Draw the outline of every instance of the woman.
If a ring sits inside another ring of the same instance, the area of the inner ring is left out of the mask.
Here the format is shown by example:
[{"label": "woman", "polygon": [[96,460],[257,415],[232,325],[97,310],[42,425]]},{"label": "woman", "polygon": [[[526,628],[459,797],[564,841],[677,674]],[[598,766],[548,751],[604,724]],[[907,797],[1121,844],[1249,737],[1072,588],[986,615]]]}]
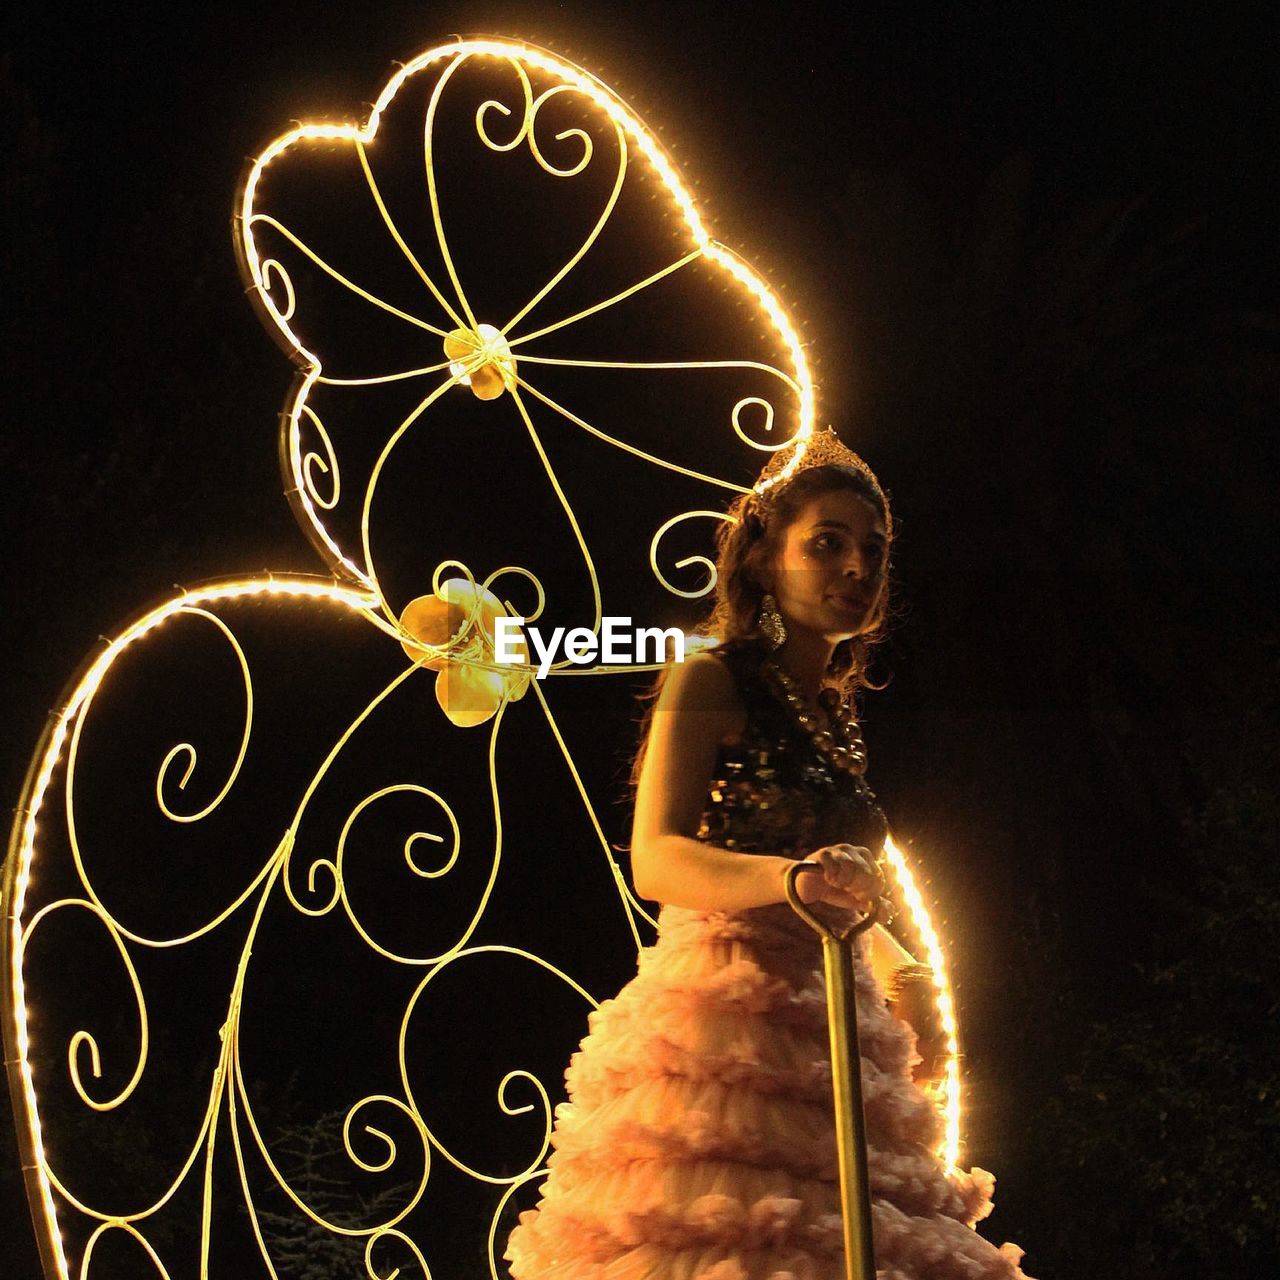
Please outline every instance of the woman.
[{"label": "woman", "polygon": [[[887,826],[864,777],[865,754],[850,705],[887,612],[891,511],[874,474],[831,433],[818,433],[796,464],[794,448],[775,453],[752,492],[733,505],[718,546],[717,606],[706,626],[718,643],[663,672],[638,761],[631,863],[637,892],[661,903],[658,943],[641,954],[637,977],[590,1016],[590,1032],[569,1067],[540,1206],[523,1214],[506,1252],[514,1280],[840,1280],[844,1266],[825,1005],[818,938],[785,901],[784,873],[799,858],[822,869],[799,877],[799,894],[832,922],[869,909]],[[909,958],[876,926],[877,943],[860,945],[857,991],[875,1252],[881,1279],[1021,1277],[1016,1245],[996,1249],[968,1227],[990,1211],[991,1176],[980,1170],[948,1176],[933,1153],[941,1137],[937,1107],[914,1085],[915,1033],[889,1009],[873,970]]]}]

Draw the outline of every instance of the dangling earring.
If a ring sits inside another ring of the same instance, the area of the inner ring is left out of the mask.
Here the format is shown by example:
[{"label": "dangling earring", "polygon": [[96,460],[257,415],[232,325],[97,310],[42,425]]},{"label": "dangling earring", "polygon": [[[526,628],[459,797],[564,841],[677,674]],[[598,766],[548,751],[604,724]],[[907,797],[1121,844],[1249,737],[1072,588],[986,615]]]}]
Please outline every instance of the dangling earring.
[{"label": "dangling earring", "polygon": [[773,650],[780,648],[787,638],[787,633],[782,616],[778,611],[775,597],[770,593],[766,593],[762,599],[757,621],[758,628]]}]

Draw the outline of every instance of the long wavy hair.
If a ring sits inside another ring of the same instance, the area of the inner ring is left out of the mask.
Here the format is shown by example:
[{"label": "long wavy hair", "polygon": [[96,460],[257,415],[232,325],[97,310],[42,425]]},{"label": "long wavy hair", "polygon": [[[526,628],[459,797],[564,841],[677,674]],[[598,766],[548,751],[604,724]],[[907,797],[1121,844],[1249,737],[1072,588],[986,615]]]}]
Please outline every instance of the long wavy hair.
[{"label": "long wavy hair", "polygon": [[[870,504],[882,515],[887,531],[891,528],[887,499],[868,476],[851,466],[835,464],[805,468],[771,494],[767,514],[762,517],[754,491],[735,498],[718,530],[716,540],[716,602],[708,615],[690,634],[716,638],[711,652],[730,647],[757,650],[762,661],[771,649],[759,630],[758,618],[765,590],[761,584],[764,568],[782,544],[786,530],[811,500],[829,492],[850,491]],[[860,689],[881,689],[867,675],[873,648],[886,637],[890,618],[890,548],[887,544],[879,570],[880,584],[863,632],[837,643],[824,677],[824,686],[837,688],[843,700],[855,705]],[[641,698],[645,705],[639,724],[639,744],[629,773],[632,793],[637,788],[656,702],[670,670],[669,665],[660,671],[653,685]]]}]

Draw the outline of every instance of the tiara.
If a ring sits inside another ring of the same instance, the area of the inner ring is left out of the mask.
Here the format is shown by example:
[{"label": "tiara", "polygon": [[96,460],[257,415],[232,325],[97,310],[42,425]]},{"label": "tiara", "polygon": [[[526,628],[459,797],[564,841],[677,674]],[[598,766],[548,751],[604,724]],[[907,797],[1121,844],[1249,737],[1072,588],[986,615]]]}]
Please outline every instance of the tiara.
[{"label": "tiara", "polygon": [[820,466],[837,466],[857,472],[868,482],[883,506],[886,519],[886,534],[892,535],[888,501],[875,474],[862,458],[845,445],[831,426],[790,443],[774,452],[753,486],[753,503],[760,518],[766,518],[779,491],[801,471]]}]

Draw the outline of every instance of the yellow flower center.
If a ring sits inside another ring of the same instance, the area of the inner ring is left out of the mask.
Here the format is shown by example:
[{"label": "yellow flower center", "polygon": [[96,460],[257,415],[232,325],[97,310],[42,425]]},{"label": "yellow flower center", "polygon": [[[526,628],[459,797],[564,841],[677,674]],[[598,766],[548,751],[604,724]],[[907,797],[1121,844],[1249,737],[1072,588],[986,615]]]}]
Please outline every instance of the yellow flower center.
[{"label": "yellow flower center", "polygon": [[444,353],[450,362],[450,372],[482,400],[493,400],[515,385],[515,360],[506,339],[500,331],[488,324],[479,324],[474,330],[460,329],[452,331],[444,340]]}]

